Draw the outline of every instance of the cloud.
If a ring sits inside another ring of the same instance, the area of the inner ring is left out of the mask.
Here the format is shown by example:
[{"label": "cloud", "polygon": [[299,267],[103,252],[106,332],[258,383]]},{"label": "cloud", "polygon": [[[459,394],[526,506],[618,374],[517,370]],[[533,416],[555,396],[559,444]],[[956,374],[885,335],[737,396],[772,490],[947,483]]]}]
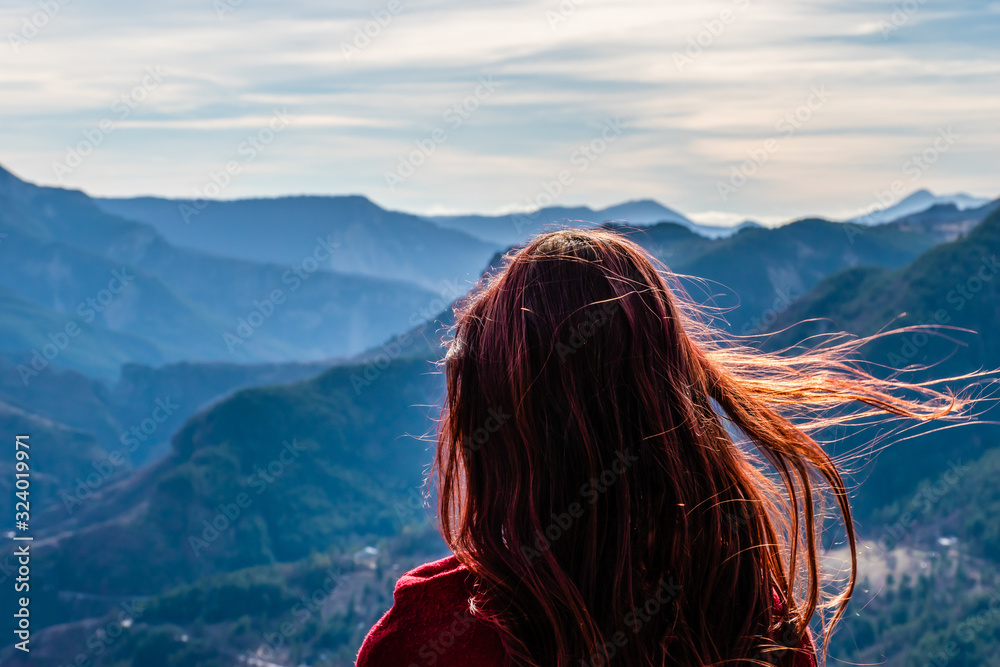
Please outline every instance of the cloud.
[{"label": "cloud", "polygon": [[[680,0],[669,2],[582,0],[464,3],[440,0],[426,3],[375,1],[360,4],[263,0],[235,3],[220,18],[209,1],[191,1],[146,7],[118,1],[96,5],[70,3],[16,53],[7,40],[38,7],[29,3],[0,10],[0,145],[0,162],[32,180],[53,183],[52,165],[141,81],[146,67],[159,65],[167,73],[163,83],[129,114],[88,161],[68,176],[66,184],[104,195],[151,193],[186,197],[210,170],[226,162],[247,132],[264,125],[275,107],[286,107],[298,119],[227,191],[227,196],[359,192],[401,209],[487,211],[515,208],[537,193],[608,118],[622,118],[629,130],[566,188],[559,203],[599,206],[649,196],[685,210],[770,220],[856,209],[870,199],[873,184],[890,182],[904,160],[942,126],[961,128],[962,140],[924,176],[919,186],[996,197],[1000,48],[995,38],[1000,22],[996,6],[962,0],[943,7],[914,1],[917,11],[899,16],[900,3],[878,1]],[[716,189],[757,145],[775,135],[779,121],[802,106],[815,85],[826,85],[832,98],[789,136],[748,184],[725,202]],[[384,176],[437,127],[448,134],[415,175],[393,191]],[[453,122],[485,75],[498,81],[497,91]]]},{"label": "cloud", "polygon": [[[118,126],[125,128],[145,128],[167,130],[223,130],[239,128],[259,129],[266,126],[273,116],[250,116],[230,117],[177,120],[150,120],[122,121]],[[388,121],[364,118],[328,115],[294,116],[294,124],[299,127],[321,128],[391,127],[393,123]]]}]

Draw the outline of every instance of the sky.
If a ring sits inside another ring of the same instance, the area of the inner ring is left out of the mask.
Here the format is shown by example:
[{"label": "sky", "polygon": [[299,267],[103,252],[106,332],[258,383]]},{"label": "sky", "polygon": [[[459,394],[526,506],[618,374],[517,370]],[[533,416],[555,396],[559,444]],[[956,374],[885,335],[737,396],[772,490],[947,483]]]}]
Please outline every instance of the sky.
[{"label": "sky", "polygon": [[3,0],[0,17],[0,165],[35,183],[83,189],[92,195],[233,198],[295,194],[361,194],[388,208],[419,213],[492,213],[529,210],[545,204],[602,206],[649,197],[703,222],[725,223],[749,218],[771,224],[812,214],[844,219],[894,202],[918,188],[996,198],[1000,188],[1000,2],[819,0],[632,1],[568,0],[478,2],[385,0],[352,3],[304,0],[180,0],[164,3],[70,0]]}]

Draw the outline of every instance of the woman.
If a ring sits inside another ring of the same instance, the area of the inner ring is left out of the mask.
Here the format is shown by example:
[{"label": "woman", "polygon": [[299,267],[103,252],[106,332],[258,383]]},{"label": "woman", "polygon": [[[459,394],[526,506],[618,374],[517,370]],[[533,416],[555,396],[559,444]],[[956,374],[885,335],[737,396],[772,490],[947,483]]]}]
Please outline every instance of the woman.
[{"label": "woman", "polygon": [[816,665],[817,657],[808,624],[818,609],[833,608],[825,636],[843,613],[855,584],[854,568],[840,595],[821,600],[820,541],[824,495],[834,502],[856,565],[855,538],[846,488],[836,465],[809,434],[817,429],[886,412],[923,420],[961,412],[965,401],[923,387],[876,379],[848,363],[864,340],[839,340],[795,357],[764,354],[727,343],[675,295],[642,247],[608,230],[563,230],[544,234],[508,256],[504,270],[485,280],[456,312],[455,335],[444,361],[448,395],[439,428],[435,466],[441,530],[454,556],[407,572],[396,585],[394,606],[369,633],[358,656],[357,667],[484,665],[576,666],[613,664],[642,666],[740,664]]}]

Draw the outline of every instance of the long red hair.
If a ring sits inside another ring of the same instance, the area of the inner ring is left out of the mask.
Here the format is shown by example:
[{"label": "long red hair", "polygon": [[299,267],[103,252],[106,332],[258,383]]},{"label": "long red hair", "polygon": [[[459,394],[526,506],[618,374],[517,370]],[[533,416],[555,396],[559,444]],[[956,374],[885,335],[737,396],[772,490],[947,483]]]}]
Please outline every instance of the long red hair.
[{"label": "long red hair", "polygon": [[[474,613],[498,630],[513,664],[549,667],[614,664],[636,665],[791,664],[795,647],[817,609],[830,609],[824,634],[839,620],[855,586],[856,548],[848,492],[837,465],[810,434],[836,423],[886,413],[925,420],[963,413],[967,401],[924,385],[875,378],[851,361],[863,340],[847,338],[794,355],[765,353],[737,344],[705,323],[670,276],[638,244],[608,230],[551,231],[508,253],[501,269],[485,278],[456,310],[455,332],[444,362],[448,393],[438,430],[435,469],[441,528],[446,542],[477,580]],[[850,548],[852,569],[838,594],[823,593],[819,545],[827,506],[835,509]]]}]

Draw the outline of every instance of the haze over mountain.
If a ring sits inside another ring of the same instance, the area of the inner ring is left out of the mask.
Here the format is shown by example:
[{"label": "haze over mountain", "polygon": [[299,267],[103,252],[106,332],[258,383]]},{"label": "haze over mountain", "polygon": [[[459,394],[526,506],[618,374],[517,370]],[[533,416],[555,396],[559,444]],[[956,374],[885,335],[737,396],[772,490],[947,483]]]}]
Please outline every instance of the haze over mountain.
[{"label": "haze over mountain", "polygon": [[474,280],[496,248],[491,244],[458,231],[444,229],[417,216],[383,209],[363,196],[295,196],[229,201],[170,200],[147,197],[128,199],[97,199],[98,205],[107,212],[151,225],[173,244],[219,255],[253,261],[289,265],[300,263],[309,256],[317,238],[326,239],[334,248],[322,266],[326,270],[410,282],[432,292],[457,282],[466,284]]},{"label": "haze over mountain", "polygon": [[71,343],[63,346],[50,363],[114,378],[122,361],[157,364],[186,360],[250,361],[318,360],[357,352],[413,323],[462,291],[461,275],[432,292],[411,283],[320,269],[317,259],[336,251],[327,238],[305,240],[296,264],[263,263],[222,257],[172,245],[152,227],[105,213],[87,196],[77,191],[35,187],[0,169],[0,258],[6,269],[0,273],[0,285],[16,316],[0,322],[0,349],[28,361],[66,326],[79,328]]},{"label": "haze over mountain", "polygon": [[[292,263],[301,259],[301,247],[317,236],[328,236],[335,244],[353,251],[338,253],[328,261],[327,267],[343,272],[408,280],[433,291],[457,276],[474,277],[492,252],[523,242],[540,231],[557,226],[588,226],[611,222],[640,226],[669,222],[681,225],[706,238],[725,238],[743,229],[762,226],[750,220],[730,225],[700,224],[652,199],[634,200],[604,208],[549,206],[526,212],[493,215],[467,214],[420,216],[384,209],[361,195],[342,196],[299,196],[217,201],[176,200],[152,197],[95,200],[105,212],[152,225],[171,243],[216,254],[266,262]],[[979,208],[990,201],[963,194],[940,196],[920,189],[894,205],[850,220],[860,224],[881,224],[926,211],[934,206],[953,205],[960,211]],[[269,233],[278,224],[285,232],[277,239]]]},{"label": "haze over mountain", "polygon": [[[608,221],[620,221],[639,226],[672,221],[709,238],[725,237],[755,222],[728,227],[696,224],[681,214],[651,200],[633,201],[598,210],[587,207],[547,207],[531,213],[500,215],[417,216],[383,209],[363,196],[301,196],[204,202],[147,197],[95,200],[104,211],[154,226],[171,244],[254,261],[289,263],[301,261],[302,249],[318,236],[327,237],[343,251],[334,253],[325,267],[343,272],[410,281],[426,289],[435,290],[459,280],[467,284],[477,276],[487,259],[496,251],[514,245],[550,226],[599,224]],[[277,226],[283,230],[279,236],[272,233]]]}]

